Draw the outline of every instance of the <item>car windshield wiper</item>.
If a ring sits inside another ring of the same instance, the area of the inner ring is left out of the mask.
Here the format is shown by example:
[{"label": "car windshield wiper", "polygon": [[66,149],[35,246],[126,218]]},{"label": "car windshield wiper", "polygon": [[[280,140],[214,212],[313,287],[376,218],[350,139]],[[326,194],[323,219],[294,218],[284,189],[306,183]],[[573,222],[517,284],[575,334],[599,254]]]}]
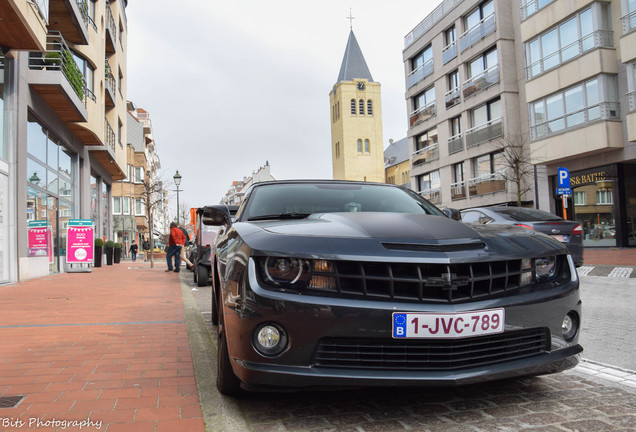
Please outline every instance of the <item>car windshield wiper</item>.
[{"label": "car windshield wiper", "polygon": [[290,212],[286,213],[267,215],[263,215],[250,217],[246,220],[251,221],[265,220],[274,219],[302,219],[308,217],[312,213],[302,213]]}]

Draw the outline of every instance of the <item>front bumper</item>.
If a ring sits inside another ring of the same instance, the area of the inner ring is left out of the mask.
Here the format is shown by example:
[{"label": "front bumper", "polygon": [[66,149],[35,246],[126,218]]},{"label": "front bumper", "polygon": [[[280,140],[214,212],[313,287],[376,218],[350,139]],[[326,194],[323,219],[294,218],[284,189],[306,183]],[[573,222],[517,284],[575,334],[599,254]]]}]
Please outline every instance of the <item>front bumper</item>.
[{"label": "front bumper", "polygon": [[[580,319],[581,306],[577,280],[541,291],[469,303],[453,304],[427,304],[328,298],[287,293],[267,290],[259,286],[251,267],[248,282],[237,291],[242,295],[226,296],[224,303],[224,317],[228,348],[234,371],[245,389],[254,390],[281,388],[304,389],[333,387],[398,386],[455,386],[529,375],[537,375],[558,372],[575,366],[583,349],[578,343],[578,335],[569,343],[561,337],[561,327],[564,315],[574,312]],[[477,365],[473,362],[446,368],[395,368],[365,367],[362,362],[350,367],[320,365],[316,360],[316,351],[320,341],[326,338],[368,341],[384,341],[389,345],[393,342],[391,325],[393,312],[425,312],[452,313],[488,309],[503,308],[505,312],[505,335],[541,328],[547,334],[545,346],[530,354],[519,358],[504,356],[499,362],[496,355]],[[287,348],[276,357],[266,357],[255,351],[252,340],[256,328],[269,322],[285,330],[289,341]]]}]

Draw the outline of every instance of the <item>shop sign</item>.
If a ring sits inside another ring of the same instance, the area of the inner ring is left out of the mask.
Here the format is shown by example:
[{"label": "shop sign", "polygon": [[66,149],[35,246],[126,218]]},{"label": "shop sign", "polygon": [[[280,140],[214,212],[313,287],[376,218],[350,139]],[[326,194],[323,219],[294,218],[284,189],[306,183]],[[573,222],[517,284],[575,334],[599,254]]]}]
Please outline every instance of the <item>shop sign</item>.
[{"label": "shop sign", "polygon": [[67,239],[66,250],[67,252],[66,263],[93,263],[94,239],[94,227],[92,219],[70,219],[67,228]]},{"label": "shop sign", "polygon": [[49,263],[53,263],[52,238],[52,229],[47,220],[28,221],[28,257],[48,256],[49,260]]},{"label": "shop sign", "polygon": [[590,173],[574,175],[570,177],[570,183],[572,187],[576,187],[585,185],[590,184],[595,184],[596,182],[606,180],[611,175],[605,170],[601,169]]}]

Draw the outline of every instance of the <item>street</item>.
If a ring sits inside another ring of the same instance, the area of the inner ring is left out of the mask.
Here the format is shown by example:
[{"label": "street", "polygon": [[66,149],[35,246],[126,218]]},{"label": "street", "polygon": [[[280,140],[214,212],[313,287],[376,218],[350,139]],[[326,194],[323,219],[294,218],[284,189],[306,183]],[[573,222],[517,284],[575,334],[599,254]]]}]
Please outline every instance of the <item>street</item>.
[{"label": "street", "polygon": [[[249,394],[239,400],[216,395],[219,405],[225,404],[224,411],[241,412],[242,417],[224,425],[228,430],[277,431],[324,431],[337,432],[390,431],[403,430],[452,432],[457,431],[636,431],[636,389],[601,380],[577,369],[542,377],[514,379],[459,388],[431,389],[373,389],[283,394]],[[636,297],[636,282],[632,279],[613,279],[601,277],[582,277],[581,294],[584,306],[584,321],[582,343],[585,348],[583,358],[625,369],[636,370],[634,346],[627,341],[630,323],[635,313],[628,309]],[[197,288],[191,279],[191,274],[185,273],[185,279],[192,294],[214,342],[216,327],[210,324],[210,287]]]}]

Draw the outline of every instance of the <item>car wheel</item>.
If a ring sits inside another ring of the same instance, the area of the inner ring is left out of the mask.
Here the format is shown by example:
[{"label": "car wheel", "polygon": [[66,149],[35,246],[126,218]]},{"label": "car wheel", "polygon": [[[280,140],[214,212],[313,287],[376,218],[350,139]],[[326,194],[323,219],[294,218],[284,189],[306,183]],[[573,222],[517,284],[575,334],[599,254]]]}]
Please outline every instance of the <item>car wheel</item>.
[{"label": "car wheel", "polygon": [[199,265],[197,269],[198,277],[197,284],[199,287],[203,287],[207,285],[208,283],[209,275],[209,271],[206,266]]},{"label": "car wheel", "polygon": [[219,318],[218,309],[218,304],[214,288],[211,291],[211,323],[218,326],[218,321],[219,323],[218,316]]},{"label": "car wheel", "polygon": [[196,266],[192,266],[194,267],[193,272],[193,280],[196,284],[198,281],[198,277],[197,268]]},{"label": "car wheel", "polygon": [[217,341],[218,352],[217,367],[217,388],[221,394],[232,396],[238,396],[242,394],[242,390],[240,386],[240,381],[233,372],[227,346],[225,331],[221,330],[219,333]]}]

